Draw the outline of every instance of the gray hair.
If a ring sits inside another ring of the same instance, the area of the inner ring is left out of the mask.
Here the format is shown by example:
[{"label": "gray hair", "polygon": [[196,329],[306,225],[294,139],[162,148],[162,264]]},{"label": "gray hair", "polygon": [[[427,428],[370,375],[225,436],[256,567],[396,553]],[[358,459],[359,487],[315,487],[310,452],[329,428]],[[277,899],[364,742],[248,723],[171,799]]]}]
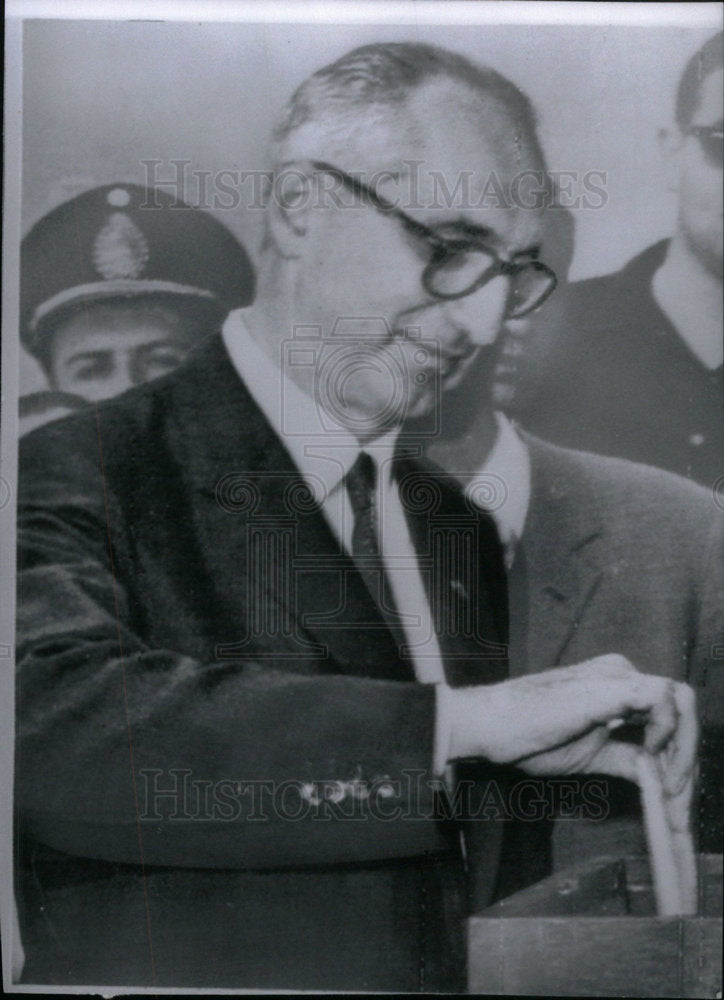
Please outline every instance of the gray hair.
[{"label": "gray hair", "polygon": [[[542,166],[545,162],[536,132],[536,114],[529,100],[515,84],[493,69],[476,65],[464,56],[433,45],[417,43],[376,43],[357,48],[316,72],[298,87],[285,107],[273,133],[272,161],[275,166],[294,158],[301,148],[303,156],[306,143],[301,136],[304,131],[312,131],[316,141],[321,133],[328,139],[338,137],[346,140],[393,107],[403,105],[413,90],[435,78],[447,79],[464,85],[502,107],[519,140],[527,146],[535,160]],[[315,149],[313,155],[323,152]]]}]

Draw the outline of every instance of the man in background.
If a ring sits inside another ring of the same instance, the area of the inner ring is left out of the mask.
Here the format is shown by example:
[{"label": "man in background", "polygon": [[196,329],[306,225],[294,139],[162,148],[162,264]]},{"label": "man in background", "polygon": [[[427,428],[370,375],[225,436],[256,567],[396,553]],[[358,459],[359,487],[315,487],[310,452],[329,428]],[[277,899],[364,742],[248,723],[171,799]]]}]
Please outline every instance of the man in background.
[{"label": "man in background", "polygon": [[[253,297],[254,279],[251,261],[234,236],[211,215],[190,207],[167,193],[121,182],[90,190],[60,205],[37,222],[23,240],[21,250],[21,341],[42,365],[51,389],[98,402],[173,370],[204,335],[216,327],[231,308],[247,305]],[[37,418],[39,405],[32,407]]]},{"label": "man in background", "polygon": [[616,273],[575,283],[563,291],[549,321],[543,316],[519,366],[519,386],[510,412],[529,430],[559,444],[652,464],[691,478],[711,488],[724,472],[724,426],[722,368],[722,33],[709,40],[689,61],[678,87],[674,125],[659,135],[670,183],[678,198],[677,226],[671,238],[648,248]]}]

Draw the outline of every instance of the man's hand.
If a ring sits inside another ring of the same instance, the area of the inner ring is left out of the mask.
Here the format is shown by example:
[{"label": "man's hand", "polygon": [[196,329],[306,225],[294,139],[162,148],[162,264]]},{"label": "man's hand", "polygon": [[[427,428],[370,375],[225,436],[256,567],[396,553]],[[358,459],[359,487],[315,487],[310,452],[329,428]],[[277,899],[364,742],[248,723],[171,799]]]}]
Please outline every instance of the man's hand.
[{"label": "man's hand", "polygon": [[514,763],[533,774],[561,774],[599,772],[636,780],[636,757],[641,749],[610,740],[611,725],[633,712],[646,713],[643,750],[657,755],[665,792],[670,800],[675,825],[683,821],[683,813],[690,798],[696,755],[698,732],[693,691],[685,684],[637,671],[623,656],[608,654],[574,666],[560,668],[483,687],[451,689],[453,727],[450,758],[480,756],[497,763]]}]

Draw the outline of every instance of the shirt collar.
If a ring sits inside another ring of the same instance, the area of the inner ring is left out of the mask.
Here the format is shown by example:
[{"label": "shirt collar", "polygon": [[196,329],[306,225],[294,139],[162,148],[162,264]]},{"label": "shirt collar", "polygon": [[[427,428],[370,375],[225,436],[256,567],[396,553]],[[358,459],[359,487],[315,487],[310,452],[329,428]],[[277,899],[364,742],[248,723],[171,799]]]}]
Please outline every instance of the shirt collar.
[{"label": "shirt collar", "polygon": [[245,321],[243,308],[230,312],[223,325],[221,335],[233,366],[308,483],[318,501],[336,490],[362,450],[371,454],[376,459],[385,485],[389,480],[389,471],[399,431],[395,429],[362,447],[356,437],[343,427],[292,380],[285,375],[281,366],[274,363],[252,335]]},{"label": "shirt collar", "polygon": [[[244,309],[230,312],[222,328],[222,338],[233,366],[303,475],[319,502],[337,489],[362,449],[374,457],[381,471],[383,488],[389,485],[391,462],[399,432],[394,430],[361,448],[358,440],[318,407],[313,399],[282,372],[281,366],[275,364],[253,337],[244,320]],[[528,450],[511,423],[502,413],[496,412],[497,435],[494,444],[484,464],[466,485],[467,497],[492,514],[504,545],[513,545],[522,535],[530,500],[531,474]]]},{"label": "shirt collar", "polygon": [[531,487],[531,475],[530,458],[527,447],[518,435],[512,423],[500,412],[495,412],[497,432],[493,447],[483,465],[466,485],[465,492],[469,499],[488,511],[495,521],[502,541],[506,546],[514,545],[522,536],[530,501]]},{"label": "shirt collar", "polygon": [[[690,255],[680,253],[675,261],[668,253],[660,268],[655,272],[651,284],[651,292],[655,301],[691,352],[702,366],[713,372],[722,365],[721,311],[721,299],[719,290],[717,302],[713,303],[710,295],[705,294],[709,289],[710,278],[703,274]],[[703,287],[701,295],[698,290]]]}]

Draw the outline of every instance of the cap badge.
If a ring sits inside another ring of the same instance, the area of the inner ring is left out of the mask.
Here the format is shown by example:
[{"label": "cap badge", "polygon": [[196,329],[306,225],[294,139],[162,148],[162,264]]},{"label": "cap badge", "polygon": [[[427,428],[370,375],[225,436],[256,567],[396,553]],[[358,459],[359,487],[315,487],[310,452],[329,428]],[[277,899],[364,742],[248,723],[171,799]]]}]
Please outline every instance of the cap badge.
[{"label": "cap badge", "polygon": [[130,204],[131,196],[127,189],[121,188],[112,188],[107,194],[106,200],[109,205],[119,208],[126,207]]},{"label": "cap badge", "polygon": [[92,250],[92,259],[94,267],[106,280],[121,279],[135,279],[140,275],[149,258],[148,245],[142,232],[128,216],[121,212],[114,212],[96,236]]}]

